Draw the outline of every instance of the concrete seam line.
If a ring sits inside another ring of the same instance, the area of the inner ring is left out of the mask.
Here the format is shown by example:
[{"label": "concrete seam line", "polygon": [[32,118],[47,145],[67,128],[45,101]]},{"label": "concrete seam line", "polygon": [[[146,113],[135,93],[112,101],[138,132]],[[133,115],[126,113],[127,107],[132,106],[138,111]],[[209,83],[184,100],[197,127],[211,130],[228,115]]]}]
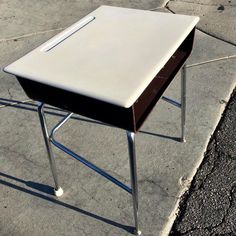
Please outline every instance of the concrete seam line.
[{"label": "concrete seam line", "polygon": [[[29,37],[34,36],[41,34],[43,34],[51,32],[63,30],[67,28],[68,27],[60,27],[62,28],[53,29],[49,30],[41,31],[36,32],[27,34],[14,37],[0,39],[0,43],[2,42],[6,42],[14,40],[16,40]],[[150,9],[147,10],[149,11],[153,11],[157,10],[161,8],[164,8],[168,2],[168,0],[163,6]]]},{"label": "concrete seam line", "polygon": [[232,56],[227,56],[219,58],[214,59],[201,62],[188,65],[186,65],[186,68],[189,68],[202,65],[205,64],[206,64],[219,61],[223,60],[227,60],[236,58],[236,55],[230,55]]},{"label": "concrete seam line", "polygon": [[195,27],[200,31],[206,34],[207,35],[208,35],[216,39],[220,40],[233,46],[236,46],[236,44],[228,40],[224,39],[221,38],[213,34],[206,31],[201,28],[198,27],[200,26]]},{"label": "concrete seam line", "polygon": [[6,38],[0,39],[0,43],[2,42],[6,42],[14,40],[16,40],[29,37],[38,35],[47,33],[57,31],[63,30],[67,27],[63,27],[61,28],[53,29],[44,31],[40,31],[32,33],[19,36],[15,37]]},{"label": "concrete seam line", "polygon": [[[213,34],[206,31],[201,28],[198,27],[200,26],[196,26],[196,30],[197,29],[202,32],[209,36],[213,37],[214,38],[222,41],[231,45],[236,46],[236,44],[228,40],[224,39],[221,38]],[[177,14],[172,10],[171,10],[169,6],[168,7],[168,3],[165,7],[168,11],[174,14]]]}]

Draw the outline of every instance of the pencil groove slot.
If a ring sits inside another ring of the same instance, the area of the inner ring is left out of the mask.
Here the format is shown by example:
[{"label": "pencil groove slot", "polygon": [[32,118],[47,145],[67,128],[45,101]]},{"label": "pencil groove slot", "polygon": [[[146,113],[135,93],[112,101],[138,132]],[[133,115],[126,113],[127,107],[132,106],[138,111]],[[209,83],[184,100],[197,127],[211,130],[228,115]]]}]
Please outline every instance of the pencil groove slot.
[{"label": "pencil groove slot", "polygon": [[47,52],[54,48],[72,35],[77,32],[91,22],[96,18],[92,16],[89,17],[86,17],[86,18],[74,24],[70,27],[64,31],[62,32],[54,38],[51,39],[47,44],[42,47],[40,51],[45,52]]}]

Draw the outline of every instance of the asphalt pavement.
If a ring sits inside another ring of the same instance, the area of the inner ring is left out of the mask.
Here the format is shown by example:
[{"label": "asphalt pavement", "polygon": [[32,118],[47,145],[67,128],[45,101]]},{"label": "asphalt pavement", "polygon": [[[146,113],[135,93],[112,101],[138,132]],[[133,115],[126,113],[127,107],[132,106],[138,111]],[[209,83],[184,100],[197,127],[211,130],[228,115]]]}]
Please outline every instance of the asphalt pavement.
[{"label": "asphalt pavement", "polygon": [[175,222],[170,235],[201,236],[212,236],[221,235],[236,236],[236,89],[234,92],[220,121],[219,124],[210,141],[203,161],[194,179],[188,192],[185,193],[180,204],[180,212]]}]

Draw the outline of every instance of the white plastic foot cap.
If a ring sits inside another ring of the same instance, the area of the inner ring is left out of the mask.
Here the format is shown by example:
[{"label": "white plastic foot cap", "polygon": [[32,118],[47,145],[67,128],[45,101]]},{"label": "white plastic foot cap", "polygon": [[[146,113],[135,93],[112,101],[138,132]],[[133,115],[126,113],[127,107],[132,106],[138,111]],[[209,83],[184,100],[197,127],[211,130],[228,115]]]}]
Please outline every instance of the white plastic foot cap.
[{"label": "white plastic foot cap", "polygon": [[180,142],[186,143],[186,139],[184,138],[179,139],[182,141]]},{"label": "white plastic foot cap", "polygon": [[63,195],[63,190],[60,186],[58,189],[54,189],[54,192],[55,196],[59,197]]},{"label": "white plastic foot cap", "polygon": [[136,231],[135,230],[135,235],[140,236],[142,234],[140,230]]}]

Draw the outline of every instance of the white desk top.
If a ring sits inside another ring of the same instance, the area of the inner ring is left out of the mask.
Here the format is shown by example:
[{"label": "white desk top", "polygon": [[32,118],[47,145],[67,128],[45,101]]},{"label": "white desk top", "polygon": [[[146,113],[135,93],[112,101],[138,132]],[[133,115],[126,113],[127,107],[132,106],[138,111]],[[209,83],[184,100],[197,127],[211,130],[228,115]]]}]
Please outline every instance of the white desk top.
[{"label": "white desk top", "polygon": [[114,7],[102,6],[97,9],[76,23],[26,55],[5,68],[3,71],[19,76],[91,97],[120,106],[128,108],[133,104],[164,65],[199,21],[198,17],[155,12]]}]

